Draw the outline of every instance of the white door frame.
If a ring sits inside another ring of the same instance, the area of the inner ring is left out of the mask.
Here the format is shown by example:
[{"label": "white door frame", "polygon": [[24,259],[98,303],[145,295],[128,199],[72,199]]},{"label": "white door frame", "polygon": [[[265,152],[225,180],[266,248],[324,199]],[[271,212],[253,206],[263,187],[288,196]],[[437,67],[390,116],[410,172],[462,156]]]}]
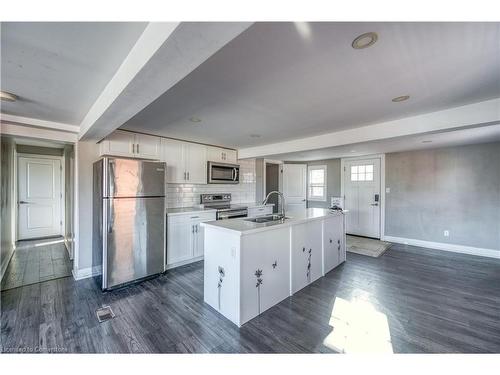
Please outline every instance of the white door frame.
[{"label": "white door frame", "polygon": [[[370,159],[380,159],[380,192],[381,196],[380,211],[380,240],[384,240],[385,236],[385,195],[386,191],[385,184],[385,154],[373,154],[369,155],[341,158],[341,196],[343,199],[345,205],[345,166],[346,162],[359,160]],[[346,214],[349,215],[349,213]]]},{"label": "white door frame", "polygon": [[19,165],[18,161],[20,157],[30,158],[47,159],[59,159],[61,164],[61,169],[59,185],[60,183],[60,191],[62,195],[60,198],[61,199],[60,208],[61,212],[60,214],[60,218],[62,222],[61,231],[61,236],[65,237],[66,232],[65,215],[65,188],[64,184],[65,178],[65,158],[64,153],[62,156],[54,155],[28,154],[30,153],[17,153],[16,151],[15,156],[14,180],[15,182],[15,197],[14,201],[15,205],[15,240],[18,241],[19,239],[19,216],[18,191],[19,187],[18,180],[19,173],[18,171]]},{"label": "white door frame", "polygon": [[279,160],[264,159],[263,170],[263,187],[264,199],[266,195],[265,190],[266,192],[266,170],[267,164],[278,164],[279,166],[279,191],[282,192],[283,186],[283,166],[284,162]]}]

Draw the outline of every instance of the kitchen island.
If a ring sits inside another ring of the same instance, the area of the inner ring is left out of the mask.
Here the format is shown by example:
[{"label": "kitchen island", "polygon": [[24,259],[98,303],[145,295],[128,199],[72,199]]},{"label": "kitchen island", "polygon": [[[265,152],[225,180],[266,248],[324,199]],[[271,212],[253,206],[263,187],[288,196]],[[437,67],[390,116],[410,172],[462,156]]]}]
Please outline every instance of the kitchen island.
[{"label": "kitchen island", "polygon": [[260,223],[244,218],[206,222],[201,224],[204,228],[204,301],[214,308],[238,326],[243,324],[313,282],[345,261],[345,229],[344,215],[341,211],[333,212],[327,209],[310,208],[299,212],[295,212],[285,220]]}]

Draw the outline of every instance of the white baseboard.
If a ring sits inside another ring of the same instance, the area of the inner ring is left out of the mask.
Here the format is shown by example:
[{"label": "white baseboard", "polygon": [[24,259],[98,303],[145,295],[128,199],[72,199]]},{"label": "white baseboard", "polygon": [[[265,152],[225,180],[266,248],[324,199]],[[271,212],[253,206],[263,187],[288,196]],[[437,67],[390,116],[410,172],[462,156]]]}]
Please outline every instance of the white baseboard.
[{"label": "white baseboard", "polygon": [[93,277],[101,274],[102,272],[102,267],[100,266],[94,266],[96,267],[91,267],[80,269],[73,269],[72,273],[75,280],[81,280],[87,278]]},{"label": "white baseboard", "polygon": [[1,264],[0,275],[0,281],[2,280],[4,276],[11,259],[13,255],[15,250],[14,246],[11,246],[11,249],[9,254],[3,259],[8,259],[2,263],[4,264]]},{"label": "white baseboard", "polygon": [[200,257],[193,258],[183,261],[172,264],[167,265],[165,269],[166,270],[172,269],[178,267],[192,263],[202,260],[203,260],[204,257],[202,256],[198,256]]},{"label": "white baseboard", "polygon": [[389,236],[383,236],[382,240],[390,242],[434,249],[465,254],[475,255],[500,259],[500,250],[489,249],[485,248],[481,248],[458,245],[446,243],[442,243],[413,239]]}]

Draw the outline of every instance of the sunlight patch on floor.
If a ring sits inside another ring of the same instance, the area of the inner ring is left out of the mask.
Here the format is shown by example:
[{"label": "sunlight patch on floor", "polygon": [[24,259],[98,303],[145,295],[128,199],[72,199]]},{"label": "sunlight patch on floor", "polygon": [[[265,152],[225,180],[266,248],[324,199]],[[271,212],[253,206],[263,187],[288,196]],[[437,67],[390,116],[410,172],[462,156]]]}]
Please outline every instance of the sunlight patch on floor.
[{"label": "sunlight patch on floor", "polygon": [[331,349],[335,350],[342,353],[375,353],[392,354],[393,350],[387,316],[374,308],[372,304],[365,300],[361,299],[355,299],[350,301],[337,297],[336,296],[329,324],[334,330],[324,339],[323,344]]}]

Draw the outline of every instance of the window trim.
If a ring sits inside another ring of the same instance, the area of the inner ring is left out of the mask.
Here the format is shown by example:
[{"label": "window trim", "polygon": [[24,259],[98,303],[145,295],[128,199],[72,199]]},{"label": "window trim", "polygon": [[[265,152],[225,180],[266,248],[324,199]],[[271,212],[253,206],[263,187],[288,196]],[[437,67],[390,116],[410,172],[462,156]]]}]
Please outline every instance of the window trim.
[{"label": "window trim", "polygon": [[[327,165],[323,164],[321,165],[308,165],[307,168],[307,200],[310,201],[326,202],[327,200]],[[324,172],[324,184],[321,185],[317,184],[311,185],[310,180],[310,172],[313,170],[323,170]],[[323,187],[324,189],[324,193],[323,197],[311,197],[310,191],[312,186]]]}]

